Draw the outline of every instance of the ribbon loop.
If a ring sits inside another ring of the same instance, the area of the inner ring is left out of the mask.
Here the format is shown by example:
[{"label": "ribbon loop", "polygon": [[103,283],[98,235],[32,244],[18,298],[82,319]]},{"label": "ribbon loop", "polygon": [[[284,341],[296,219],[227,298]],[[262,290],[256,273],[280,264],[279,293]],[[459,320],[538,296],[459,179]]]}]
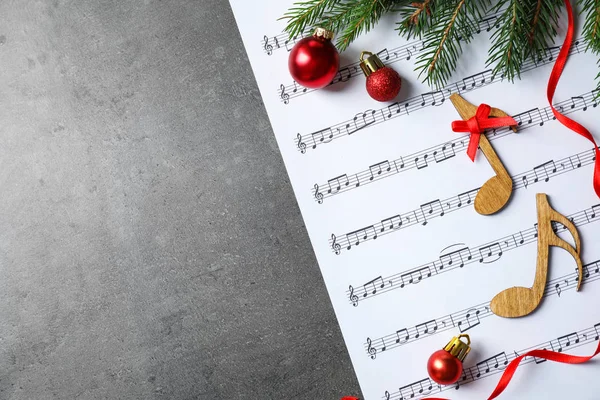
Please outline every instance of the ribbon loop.
[{"label": "ribbon loop", "polygon": [[470,138],[467,153],[470,159],[474,161],[478,146],[479,146],[480,136],[486,129],[517,125],[517,122],[512,117],[490,118],[491,107],[486,104],[481,104],[477,109],[475,116],[465,121],[460,120],[452,122],[452,131],[457,132],[470,133]]}]

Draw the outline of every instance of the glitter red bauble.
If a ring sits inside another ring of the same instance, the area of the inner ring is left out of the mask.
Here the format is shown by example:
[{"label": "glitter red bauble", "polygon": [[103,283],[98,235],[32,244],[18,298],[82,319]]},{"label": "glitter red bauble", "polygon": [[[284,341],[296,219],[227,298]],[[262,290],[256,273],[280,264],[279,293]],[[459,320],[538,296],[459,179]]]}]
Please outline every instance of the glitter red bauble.
[{"label": "glitter red bauble", "polygon": [[367,91],[372,98],[380,102],[391,101],[397,96],[401,89],[401,77],[396,71],[388,67],[383,67],[370,74],[367,78],[366,83],[366,87]]},{"label": "glitter red bauble", "polygon": [[308,88],[318,89],[327,86],[333,79],[338,72],[340,60],[338,51],[333,44],[330,39],[320,36],[315,35],[301,40],[292,48],[289,57],[288,64],[289,70],[294,80],[299,84]]},{"label": "glitter red bauble", "polygon": [[463,369],[463,365],[461,361],[447,351],[442,349],[432,354],[427,363],[427,368],[430,378],[440,385],[449,385],[458,381],[462,375]]}]

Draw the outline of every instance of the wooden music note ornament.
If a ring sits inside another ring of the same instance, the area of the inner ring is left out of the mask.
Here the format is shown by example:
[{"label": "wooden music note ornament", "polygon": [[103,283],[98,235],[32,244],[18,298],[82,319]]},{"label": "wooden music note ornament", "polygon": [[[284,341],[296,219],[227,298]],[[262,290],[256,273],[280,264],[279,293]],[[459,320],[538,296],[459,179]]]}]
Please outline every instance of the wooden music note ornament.
[{"label": "wooden music note ornament", "polygon": [[[579,291],[583,276],[583,270],[580,256],[581,252],[581,244],[580,237],[573,223],[567,218],[550,207],[546,194],[537,194],[538,234],[538,249],[536,271],[533,287],[529,288],[523,287],[512,287],[501,292],[492,299],[490,307],[493,313],[499,316],[509,318],[521,317],[529,314],[537,308],[542,299],[547,281],[549,262],[549,251],[551,245],[562,248],[571,254],[576,261],[579,274],[578,278],[577,291]],[[552,228],[552,221],[558,222],[564,225],[575,239],[576,248],[572,247],[569,243],[558,237]]]},{"label": "wooden music note ornament", "polygon": [[[477,195],[474,204],[476,212],[483,215],[490,215],[499,211],[506,205],[512,194],[513,186],[512,179],[484,133],[479,134],[479,147],[487,159],[494,171],[496,175],[483,184]],[[450,99],[463,120],[468,121],[476,117],[478,113],[478,108],[464,99],[457,93],[450,95]],[[504,111],[492,107],[489,113],[489,117],[505,117],[510,118]],[[511,129],[516,133],[516,125],[511,125]]]}]

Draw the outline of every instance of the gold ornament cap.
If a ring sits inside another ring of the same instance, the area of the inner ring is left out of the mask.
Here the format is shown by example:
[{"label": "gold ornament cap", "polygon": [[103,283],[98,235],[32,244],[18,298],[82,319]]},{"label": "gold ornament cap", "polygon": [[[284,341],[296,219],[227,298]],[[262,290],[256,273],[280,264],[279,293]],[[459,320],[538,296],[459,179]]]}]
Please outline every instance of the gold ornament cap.
[{"label": "gold ornament cap", "polygon": [[[471,344],[470,337],[466,334],[462,334],[453,338],[443,349],[448,352],[452,355],[456,357],[462,362],[467,356],[471,349],[470,344]],[[466,337],[466,343],[461,339]]]},{"label": "gold ornament cap", "polygon": [[334,35],[334,32],[320,27],[318,27],[314,30],[313,36],[319,38],[323,38],[329,40],[333,39]]},{"label": "gold ornament cap", "polygon": [[372,53],[367,51],[363,51],[360,56],[360,67],[366,77],[370,76],[371,74],[380,69],[385,67],[385,66],[378,56]]}]

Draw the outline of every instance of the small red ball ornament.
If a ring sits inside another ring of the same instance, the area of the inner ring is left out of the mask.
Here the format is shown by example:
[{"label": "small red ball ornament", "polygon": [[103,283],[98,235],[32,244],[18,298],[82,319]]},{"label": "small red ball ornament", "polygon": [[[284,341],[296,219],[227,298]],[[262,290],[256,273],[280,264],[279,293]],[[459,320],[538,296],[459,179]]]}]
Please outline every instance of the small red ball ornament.
[{"label": "small red ball ornament", "polygon": [[[454,337],[444,348],[433,353],[428,361],[427,367],[430,378],[437,383],[443,385],[448,385],[456,383],[461,377],[463,370],[463,362],[470,350],[470,338],[467,334],[462,334],[457,337]],[[466,343],[460,339],[466,338]]]},{"label": "small red ball ornament", "polygon": [[327,86],[333,79],[338,72],[340,60],[338,52],[331,40],[334,34],[330,31],[321,28],[317,28],[312,36],[299,40],[292,49],[289,56],[288,63],[289,70],[294,80],[301,85],[308,88],[318,89]]},{"label": "small red ball ornament", "polygon": [[402,81],[400,76],[396,71],[389,67],[385,66],[378,56],[368,52],[362,52],[360,58],[360,67],[367,78],[366,83],[366,89],[370,96],[375,100],[382,102],[393,100],[401,90],[401,85]]}]

